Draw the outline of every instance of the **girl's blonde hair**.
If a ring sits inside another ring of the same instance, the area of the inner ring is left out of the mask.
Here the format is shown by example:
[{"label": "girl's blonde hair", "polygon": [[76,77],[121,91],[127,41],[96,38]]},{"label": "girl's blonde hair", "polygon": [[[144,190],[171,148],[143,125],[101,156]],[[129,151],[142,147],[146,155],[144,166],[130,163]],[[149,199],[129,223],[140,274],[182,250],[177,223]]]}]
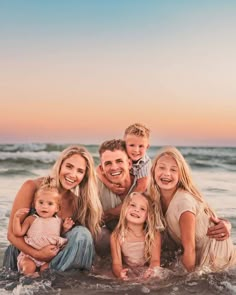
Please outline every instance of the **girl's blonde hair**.
[{"label": "girl's blonde hair", "polygon": [[126,214],[129,206],[132,200],[133,196],[137,195],[141,195],[142,196],[146,199],[147,203],[147,218],[144,224],[145,235],[145,239],[144,256],[146,260],[146,262],[150,261],[152,248],[154,242],[156,229],[155,226],[155,216],[153,208],[153,201],[152,203],[150,196],[145,193],[135,192],[133,192],[125,198],[122,205],[119,221],[114,231],[113,232],[115,238],[118,239],[122,239],[126,237],[128,231],[128,227],[126,218]]},{"label": "girl's blonde hair", "polygon": [[167,155],[173,158],[176,162],[179,172],[179,180],[177,189],[181,189],[188,192],[190,194],[198,201],[205,205],[205,212],[211,216],[215,216],[215,214],[211,208],[210,208],[197,188],[193,182],[189,166],[183,156],[177,148],[170,146],[168,146],[161,149],[153,161],[151,172],[150,184],[149,188],[149,192],[152,198],[155,203],[155,209],[158,220],[159,218],[164,226],[166,225],[163,214],[161,208],[161,204],[160,200],[161,196],[160,190],[156,182],[155,177],[155,170],[158,162],[161,157]]},{"label": "girl's blonde hair", "polygon": [[71,190],[74,196],[73,203],[73,220],[86,227],[90,230],[91,234],[95,237],[99,234],[102,215],[102,208],[100,200],[98,195],[96,174],[95,176],[94,162],[92,157],[85,147],[78,146],[70,146],[62,151],[59,157],[55,163],[53,167],[51,175],[56,181],[56,185],[60,190],[61,186],[59,176],[62,164],[67,159],[74,155],[79,155],[85,159],[86,163],[86,169],[84,177],[81,182],[81,183]]}]

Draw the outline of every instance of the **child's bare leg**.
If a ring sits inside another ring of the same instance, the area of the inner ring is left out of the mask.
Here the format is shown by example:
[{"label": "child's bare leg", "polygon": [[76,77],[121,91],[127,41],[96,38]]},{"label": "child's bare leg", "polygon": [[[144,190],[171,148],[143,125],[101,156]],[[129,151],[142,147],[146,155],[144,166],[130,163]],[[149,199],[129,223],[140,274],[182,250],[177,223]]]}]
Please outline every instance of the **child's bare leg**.
[{"label": "child's bare leg", "polygon": [[24,257],[20,262],[19,266],[21,271],[22,271],[24,275],[29,275],[34,273],[36,269],[36,263],[35,265],[34,261],[27,257]]},{"label": "child's bare leg", "polygon": [[49,264],[47,263],[43,264],[40,268],[40,272],[41,272],[49,268]]}]

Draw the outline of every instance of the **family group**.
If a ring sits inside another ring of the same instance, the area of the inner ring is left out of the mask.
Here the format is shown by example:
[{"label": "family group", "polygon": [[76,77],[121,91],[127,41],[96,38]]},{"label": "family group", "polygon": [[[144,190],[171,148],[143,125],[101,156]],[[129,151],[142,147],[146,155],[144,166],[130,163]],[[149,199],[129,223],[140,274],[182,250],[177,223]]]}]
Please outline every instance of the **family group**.
[{"label": "family group", "polygon": [[40,178],[27,180],[18,191],[12,207],[8,229],[8,239],[11,244],[5,252],[3,266],[8,269],[17,270],[25,275],[30,275],[49,269],[64,271],[72,269],[91,270],[96,255],[101,257],[111,255],[112,264],[111,268],[114,276],[123,280],[127,280],[135,275],[145,279],[155,277],[157,268],[164,267],[161,263],[162,249],[172,242],[182,250],[178,261],[187,273],[206,266],[211,271],[221,271],[236,265],[236,250],[230,237],[231,225],[229,221],[217,217],[193,182],[189,165],[181,153],[177,148],[168,146],[161,149],[152,161],[147,153],[150,140],[150,130],[142,124],[136,123],[126,128],[123,139],[114,139],[103,142],[99,148],[100,164],[95,168],[93,157],[84,146],[70,146],[62,151],[51,170],[51,174]]}]

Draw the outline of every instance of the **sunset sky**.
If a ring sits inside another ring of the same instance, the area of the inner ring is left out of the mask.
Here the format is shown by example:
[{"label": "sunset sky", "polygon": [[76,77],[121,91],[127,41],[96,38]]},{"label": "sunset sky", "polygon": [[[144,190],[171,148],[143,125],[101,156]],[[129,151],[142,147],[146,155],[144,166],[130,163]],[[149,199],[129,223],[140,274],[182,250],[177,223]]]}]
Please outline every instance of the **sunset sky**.
[{"label": "sunset sky", "polygon": [[132,123],[139,122],[143,123],[151,129],[151,144],[195,145],[236,146],[236,0],[202,0],[196,1],[168,0],[164,1],[152,0],[65,0],[13,1],[1,0],[0,5],[0,94],[1,98],[0,127],[0,143],[31,142],[75,142],[87,144],[98,144],[107,139],[122,137],[125,128]]}]

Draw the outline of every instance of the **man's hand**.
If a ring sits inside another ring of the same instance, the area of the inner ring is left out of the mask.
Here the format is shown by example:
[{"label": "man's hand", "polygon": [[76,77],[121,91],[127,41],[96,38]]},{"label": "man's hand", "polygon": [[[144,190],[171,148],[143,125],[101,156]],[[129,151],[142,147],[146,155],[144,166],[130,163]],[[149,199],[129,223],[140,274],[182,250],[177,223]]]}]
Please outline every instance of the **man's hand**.
[{"label": "man's hand", "polygon": [[106,222],[116,219],[119,219],[120,212],[122,205],[123,204],[118,205],[117,207],[109,209],[105,211],[104,210],[103,217],[103,221]]},{"label": "man's hand", "polygon": [[112,214],[113,213],[109,211],[111,210],[106,210],[108,211],[105,211],[102,218],[104,222],[105,223],[110,221],[116,218],[116,216]]},{"label": "man's hand", "polygon": [[210,219],[214,224],[214,225],[208,228],[207,235],[208,236],[211,238],[218,240],[216,241],[221,241],[225,240],[230,237],[231,231],[231,224],[228,220],[222,219],[216,218],[218,217],[210,217]]}]

